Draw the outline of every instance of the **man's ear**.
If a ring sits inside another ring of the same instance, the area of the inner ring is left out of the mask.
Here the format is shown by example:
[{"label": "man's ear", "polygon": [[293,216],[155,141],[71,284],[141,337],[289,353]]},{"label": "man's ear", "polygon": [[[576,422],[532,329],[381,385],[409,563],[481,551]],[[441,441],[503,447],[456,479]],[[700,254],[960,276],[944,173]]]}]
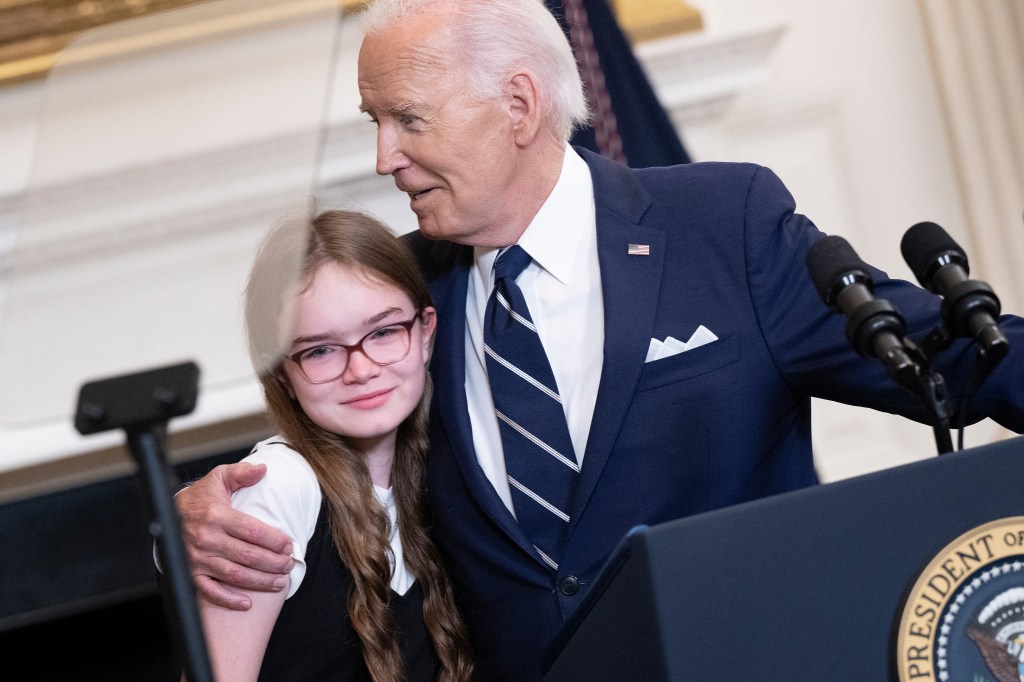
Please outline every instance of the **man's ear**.
[{"label": "man's ear", "polygon": [[543,115],[541,111],[540,98],[536,79],[531,71],[524,69],[513,75],[509,81],[507,90],[509,97],[509,113],[512,119],[514,140],[521,147],[526,147],[533,142],[541,128]]}]

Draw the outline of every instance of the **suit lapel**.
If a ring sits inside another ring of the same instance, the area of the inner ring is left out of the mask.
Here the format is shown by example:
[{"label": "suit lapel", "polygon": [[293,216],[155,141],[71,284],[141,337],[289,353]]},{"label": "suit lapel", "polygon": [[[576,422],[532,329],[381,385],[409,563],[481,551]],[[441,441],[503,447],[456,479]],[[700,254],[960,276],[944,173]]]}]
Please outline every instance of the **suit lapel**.
[{"label": "suit lapel", "polygon": [[465,315],[469,273],[472,266],[472,248],[439,241],[432,249],[431,258],[436,269],[433,275],[429,272],[431,294],[438,313],[438,325],[434,359],[431,364],[431,372],[434,383],[433,405],[440,417],[451,446],[451,451],[458,468],[474,498],[487,514],[528,552],[533,552],[532,545],[496,492],[479,465],[473,441],[465,388]]},{"label": "suit lapel", "polygon": [[[653,331],[662,278],[665,238],[662,230],[640,227],[639,221],[650,204],[649,196],[638,184],[629,170],[594,155],[581,151],[591,168],[595,188],[598,250],[603,294],[605,328],[604,357],[599,388],[580,477],[574,497],[572,518],[578,519],[591,495],[610,454],[633,397],[633,393],[644,365],[645,356]],[[630,254],[630,244],[649,246],[649,255]],[[603,197],[613,197],[614,204],[610,205],[603,201]]]}]

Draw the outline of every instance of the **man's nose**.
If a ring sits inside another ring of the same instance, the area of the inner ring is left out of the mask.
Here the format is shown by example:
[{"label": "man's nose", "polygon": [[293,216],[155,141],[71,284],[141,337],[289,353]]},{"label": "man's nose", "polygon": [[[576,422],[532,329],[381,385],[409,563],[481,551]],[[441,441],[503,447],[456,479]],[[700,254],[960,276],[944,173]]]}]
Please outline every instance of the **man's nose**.
[{"label": "man's nose", "polygon": [[377,138],[376,172],[381,175],[390,175],[407,166],[409,162],[407,157],[401,150],[399,138],[399,134],[390,126],[381,125],[378,129]]}]

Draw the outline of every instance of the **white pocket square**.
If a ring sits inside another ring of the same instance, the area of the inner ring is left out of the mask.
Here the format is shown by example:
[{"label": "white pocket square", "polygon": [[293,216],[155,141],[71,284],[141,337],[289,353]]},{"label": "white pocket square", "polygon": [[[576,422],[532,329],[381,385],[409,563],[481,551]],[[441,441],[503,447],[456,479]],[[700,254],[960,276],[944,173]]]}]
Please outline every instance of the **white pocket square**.
[{"label": "white pocket square", "polygon": [[651,339],[645,362],[650,362],[669,357],[707,344],[718,340],[717,336],[701,324],[687,342],[683,342],[669,336],[663,341],[653,338]]}]

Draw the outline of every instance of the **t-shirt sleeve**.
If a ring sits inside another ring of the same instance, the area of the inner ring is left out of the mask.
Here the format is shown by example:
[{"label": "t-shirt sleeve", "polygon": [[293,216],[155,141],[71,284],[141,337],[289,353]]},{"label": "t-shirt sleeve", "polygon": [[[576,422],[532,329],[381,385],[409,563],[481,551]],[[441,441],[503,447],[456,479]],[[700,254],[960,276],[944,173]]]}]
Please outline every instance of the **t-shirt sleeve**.
[{"label": "t-shirt sleeve", "polygon": [[308,543],[315,529],[322,498],[315,474],[307,461],[287,445],[281,442],[262,442],[244,461],[254,464],[266,464],[267,472],[263,479],[253,486],[239,490],[232,495],[232,506],[236,509],[247,513],[288,535],[293,543],[293,558],[297,561],[290,574],[289,598],[296,592],[306,572],[305,555]]}]

